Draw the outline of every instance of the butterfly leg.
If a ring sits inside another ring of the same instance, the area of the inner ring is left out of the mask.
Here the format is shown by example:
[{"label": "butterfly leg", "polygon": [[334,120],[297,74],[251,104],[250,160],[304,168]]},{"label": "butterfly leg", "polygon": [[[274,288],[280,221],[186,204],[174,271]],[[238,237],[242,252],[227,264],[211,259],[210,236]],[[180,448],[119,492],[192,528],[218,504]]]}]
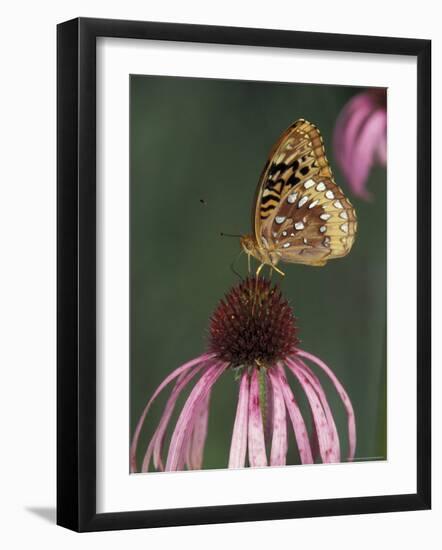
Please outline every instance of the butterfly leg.
[{"label": "butterfly leg", "polygon": [[275,264],[271,264],[270,269],[274,269],[275,271],[281,275],[281,277],[285,277],[285,273],[281,269],[277,268]]},{"label": "butterfly leg", "polygon": [[256,279],[258,279],[261,271],[262,271],[263,267],[264,267],[265,263],[261,263],[259,267],[257,268],[256,275]]},{"label": "butterfly leg", "polygon": [[265,263],[261,263],[259,267],[257,268],[255,278],[255,293],[253,301],[252,312],[253,313],[254,313],[256,302],[258,294],[258,281],[260,273],[264,266],[265,265],[267,265]]},{"label": "butterfly leg", "polygon": [[283,277],[285,276],[285,273],[274,265],[274,264],[271,265],[272,269],[273,269]]}]

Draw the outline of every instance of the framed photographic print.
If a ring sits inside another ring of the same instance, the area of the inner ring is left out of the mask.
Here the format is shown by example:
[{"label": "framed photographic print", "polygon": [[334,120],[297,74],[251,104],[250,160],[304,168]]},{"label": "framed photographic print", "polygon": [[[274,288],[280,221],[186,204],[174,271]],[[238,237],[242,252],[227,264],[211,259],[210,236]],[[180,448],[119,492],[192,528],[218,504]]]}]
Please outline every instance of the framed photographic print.
[{"label": "framed photographic print", "polygon": [[430,41],[423,40],[79,18],[58,25],[58,524],[77,531],[89,531],[426,509],[430,507]]}]

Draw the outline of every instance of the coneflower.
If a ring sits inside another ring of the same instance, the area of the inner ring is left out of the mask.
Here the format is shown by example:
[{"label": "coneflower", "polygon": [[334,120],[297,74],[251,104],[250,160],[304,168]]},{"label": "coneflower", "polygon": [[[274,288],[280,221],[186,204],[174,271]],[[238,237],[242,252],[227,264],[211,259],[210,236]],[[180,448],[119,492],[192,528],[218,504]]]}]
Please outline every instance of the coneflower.
[{"label": "coneflower", "polygon": [[370,194],[366,188],[366,183],[373,165],[387,166],[387,101],[386,90],[379,88],[366,91],[358,94],[349,100],[342,110],[337,120],[334,132],[334,152],[337,161],[354,194],[362,199],[370,199]]},{"label": "coneflower", "polygon": [[[205,443],[207,437],[210,395],[214,385],[221,375],[231,372],[239,381],[239,393],[228,462],[229,468],[281,466],[286,464],[289,432],[292,428],[302,464],[314,463],[316,459],[328,464],[341,461],[340,441],[333,415],[321,382],[308,363],[312,364],[328,376],[339,394],[347,414],[348,426],[348,461],[354,458],[356,439],[355,417],[351,402],[344,388],[332,371],[320,358],[299,348],[294,314],[277,286],[262,278],[249,278],[233,288],[220,302],[211,319],[208,352],[182,365],[169,374],[155,391],[142,412],[135,429],[130,450],[130,472],[137,472],[137,450],[139,438],[149,410],[156,398],[169,383],[175,382],[158,425],[147,447],[141,467],[141,472],[147,472],[152,461],[155,469],[170,471],[202,468]],[[309,433],[296,397],[287,380],[287,374],[293,375],[305,393],[311,411],[312,427]],[[195,382],[181,411],[169,442],[165,461],[163,455],[167,429],[179,396],[192,381]]]}]

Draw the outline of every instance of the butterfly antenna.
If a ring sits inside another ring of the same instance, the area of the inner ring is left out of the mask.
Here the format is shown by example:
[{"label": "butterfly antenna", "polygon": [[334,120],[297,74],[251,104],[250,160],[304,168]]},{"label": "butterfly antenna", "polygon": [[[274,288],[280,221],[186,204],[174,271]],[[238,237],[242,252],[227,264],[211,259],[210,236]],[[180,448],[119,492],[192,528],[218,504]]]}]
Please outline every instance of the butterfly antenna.
[{"label": "butterfly antenna", "polygon": [[239,238],[243,235],[235,234],[227,234],[229,233],[220,232],[220,236],[225,237],[234,237]]}]

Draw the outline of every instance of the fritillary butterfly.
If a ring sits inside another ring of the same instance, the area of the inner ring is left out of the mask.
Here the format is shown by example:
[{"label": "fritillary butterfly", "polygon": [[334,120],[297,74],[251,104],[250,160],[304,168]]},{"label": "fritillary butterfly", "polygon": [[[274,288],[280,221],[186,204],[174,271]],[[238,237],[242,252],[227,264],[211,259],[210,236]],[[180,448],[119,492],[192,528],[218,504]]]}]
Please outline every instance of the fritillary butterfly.
[{"label": "fritillary butterfly", "polygon": [[253,234],[241,236],[241,245],[247,254],[256,258],[261,263],[258,272],[267,264],[282,274],[284,273],[276,267],[279,261],[317,266],[324,266],[328,260],[343,257],[349,253],[354,242],[357,229],[357,222],[355,210],[340,188],[335,182],[325,154],[323,142],[320,132],[313,124],[303,119],[298,119],[284,132],[272,149],[259,181],[252,214]]}]

